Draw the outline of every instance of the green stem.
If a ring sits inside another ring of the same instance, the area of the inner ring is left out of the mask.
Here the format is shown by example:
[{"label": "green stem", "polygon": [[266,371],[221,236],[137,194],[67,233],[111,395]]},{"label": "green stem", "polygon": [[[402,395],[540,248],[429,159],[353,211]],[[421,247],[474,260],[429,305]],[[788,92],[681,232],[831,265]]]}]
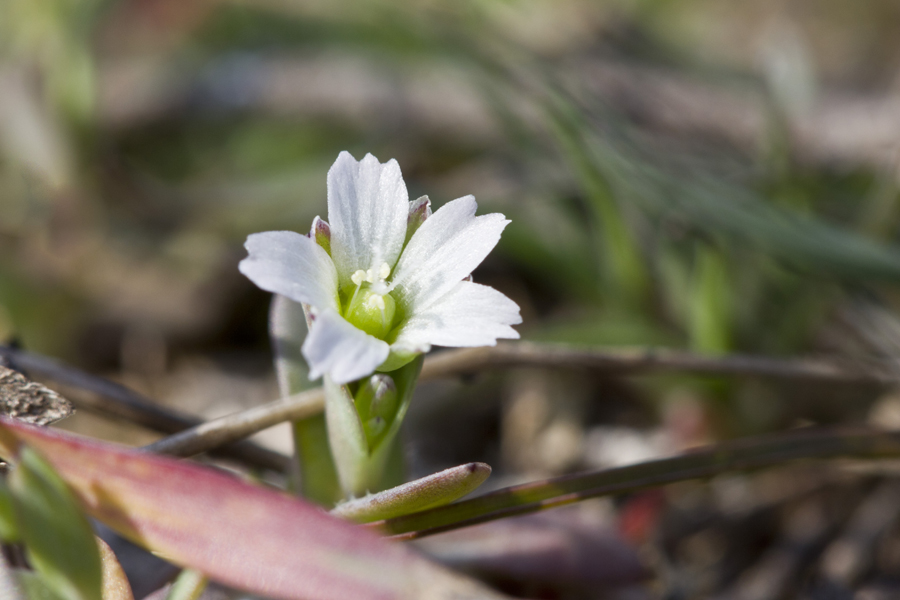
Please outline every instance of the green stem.
[{"label": "green stem", "polygon": [[299,492],[304,498],[328,508],[332,507],[343,498],[334,462],[329,447],[324,413],[309,418],[293,421],[292,426],[296,457],[300,473]]}]

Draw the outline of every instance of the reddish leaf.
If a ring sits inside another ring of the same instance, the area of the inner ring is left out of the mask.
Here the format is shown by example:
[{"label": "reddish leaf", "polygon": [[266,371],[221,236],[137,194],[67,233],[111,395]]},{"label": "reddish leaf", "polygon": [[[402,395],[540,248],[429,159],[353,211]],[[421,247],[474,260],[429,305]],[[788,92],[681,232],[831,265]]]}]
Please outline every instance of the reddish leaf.
[{"label": "reddish leaf", "polygon": [[209,468],[0,418],[0,455],[14,460],[20,442],[36,448],[70,485],[89,513],[130,539],[180,565],[194,568],[227,585],[275,598],[289,600],[455,598],[498,598],[496,594],[433,564],[406,547],[382,539],[369,532],[330,516],[316,507],[275,491],[255,486]]}]

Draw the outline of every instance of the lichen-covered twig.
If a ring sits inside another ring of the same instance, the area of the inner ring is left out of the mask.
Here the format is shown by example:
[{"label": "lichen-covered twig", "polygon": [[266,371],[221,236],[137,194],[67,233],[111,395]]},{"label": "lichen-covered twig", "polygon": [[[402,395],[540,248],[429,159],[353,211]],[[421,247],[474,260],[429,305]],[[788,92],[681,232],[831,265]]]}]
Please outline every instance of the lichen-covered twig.
[{"label": "lichen-covered twig", "polygon": [[20,373],[0,365],[0,414],[16,418],[32,424],[41,425],[46,425],[62,419],[72,414],[73,410],[71,403],[56,392],[36,382],[30,381]]},{"label": "lichen-covered twig", "polygon": [[[110,380],[96,376],[41,355],[6,346],[0,346],[0,355],[13,369],[22,371],[55,387],[78,407],[98,412],[134,423],[158,432],[170,434],[185,430],[203,423],[202,419],[156,404],[138,393]],[[241,441],[222,447],[218,453],[259,467],[282,471],[287,468],[289,461],[287,457],[249,442]]]}]

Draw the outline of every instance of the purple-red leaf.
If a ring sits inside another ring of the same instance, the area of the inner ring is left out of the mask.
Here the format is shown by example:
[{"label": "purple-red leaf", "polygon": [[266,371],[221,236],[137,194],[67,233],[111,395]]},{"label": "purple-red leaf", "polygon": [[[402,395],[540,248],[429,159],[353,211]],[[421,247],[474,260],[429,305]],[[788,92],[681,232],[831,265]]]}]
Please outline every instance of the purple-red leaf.
[{"label": "purple-red leaf", "polygon": [[498,598],[496,594],[427,561],[409,548],[382,539],[367,531],[335,518],[309,504],[273,490],[255,486],[209,468],[0,418],[0,454],[14,462],[21,442],[37,449],[67,482],[90,514],[139,544],[180,565],[196,569],[225,584],[265,596],[287,600],[455,598]]}]

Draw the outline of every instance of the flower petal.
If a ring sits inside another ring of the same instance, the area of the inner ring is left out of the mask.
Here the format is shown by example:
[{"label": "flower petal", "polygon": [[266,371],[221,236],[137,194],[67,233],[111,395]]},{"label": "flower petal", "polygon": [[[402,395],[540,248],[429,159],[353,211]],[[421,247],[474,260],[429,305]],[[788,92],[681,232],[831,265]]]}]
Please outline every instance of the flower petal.
[{"label": "flower petal", "polygon": [[369,153],[358,163],[348,152],[342,152],[327,174],[328,216],[331,229],[331,252],[342,284],[348,284],[352,275],[358,270],[374,269],[376,273],[384,262],[393,267],[403,247],[409,208],[407,190],[397,163],[393,158],[383,165]]},{"label": "flower petal", "polygon": [[311,239],[298,233],[289,231],[273,231],[249,235],[245,245],[250,255],[239,263],[239,270],[259,287],[267,291],[283,295],[297,302],[309,304],[318,310],[338,308],[337,272],[328,253]]},{"label": "flower petal", "polygon": [[344,384],[371,374],[388,356],[390,351],[387,343],[368,334],[355,327],[333,310],[327,310],[320,313],[313,322],[311,329],[302,347],[302,352],[310,367],[309,379],[314,380],[327,373],[336,384]]},{"label": "flower petal", "polygon": [[522,323],[518,305],[506,296],[490,287],[462,280],[448,293],[425,310],[414,315],[402,326],[392,347],[393,351],[427,351],[432,344],[455,347],[467,347],[495,345],[498,338],[517,339],[520,335],[509,326]]},{"label": "flower petal", "polygon": [[509,222],[500,214],[492,214],[474,217],[477,206],[474,196],[468,196],[451,201],[443,206],[424,222],[412,237],[404,250],[395,270],[392,283],[395,287],[394,295],[408,315],[413,315],[429,306],[451,290],[477,267],[498,242],[502,231]]}]

